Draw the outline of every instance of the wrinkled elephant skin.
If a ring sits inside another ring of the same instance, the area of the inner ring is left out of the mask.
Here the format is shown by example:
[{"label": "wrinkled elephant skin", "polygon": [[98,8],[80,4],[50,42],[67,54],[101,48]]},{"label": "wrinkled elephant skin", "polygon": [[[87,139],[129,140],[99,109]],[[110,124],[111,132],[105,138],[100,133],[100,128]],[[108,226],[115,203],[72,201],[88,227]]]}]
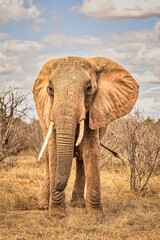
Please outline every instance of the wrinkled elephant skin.
[{"label": "wrinkled elephant skin", "polygon": [[[123,67],[109,59],[101,57],[90,58],[74,57],[63,57],[65,58],[54,59],[47,62],[42,68],[34,84],[33,93],[37,111],[41,127],[46,136],[49,128],[51,130],[45,153],[46,157],[46,173],[40,203],[40,208],[44,209],[48,208],[51,214],[57,216],[61,216],[65,215],[65,191],[70,174],[73,157],[76,157],[76,178],[71,201],[71,206],[86,206],[86,213],[100,217],[104,216],[101,200],[99,158],[100,160],[100,141],[103,136],[108,125],[113,121],[129,113],[135,104],[138,96],[139,89],[138,85],[131,75]],[[84,122],[83,129],[84,134],[79,132],[79,124]],[[86,200],[84,200],[84,189],[86,183]],[[52,121],[54,126],[52,131],[50,125]],[[76,144],[77,138],[78,138],[78,144]],[[81,133],[81,137],[77,137]]]}]

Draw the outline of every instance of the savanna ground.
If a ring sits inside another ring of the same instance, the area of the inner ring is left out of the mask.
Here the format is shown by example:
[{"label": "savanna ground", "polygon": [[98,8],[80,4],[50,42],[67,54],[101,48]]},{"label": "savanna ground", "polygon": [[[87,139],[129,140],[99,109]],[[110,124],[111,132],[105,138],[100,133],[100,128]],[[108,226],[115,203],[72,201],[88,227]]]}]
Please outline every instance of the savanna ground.
[{"label": "savanna ground", "polygon": [[43,239],[47,240],[60,239],[84,240],[95,239],[101,240],[103,239],[118,240],[122,239],[143,240],[156,240],[160,239],[160,186],[159,182],[160,178],[160,170],[157,169],[148,183],[147,188],[142,194],[137,194],[130,191],[128,171],[125,166],[119,166],[114,163],[110,169],[105,167],[102,168],[101,173],[102,196],[104,208],[105,218],[103,221],[89,218],[85,213],[85,209],[74,208],[70,207],[70,200],[74,182],[75,172],[75,164],[73,164],[71,176],[66,190],[67,212],[67,217],[63,219],[52,218],[46,211],[41,211],[37,210],[37,203],[43,179],[44,173],[43,163],[38,163],[36,156],[32,153],[26,153],[22,152],[18,156],[6,158],[0,165],[0,240],[39,240]]}]

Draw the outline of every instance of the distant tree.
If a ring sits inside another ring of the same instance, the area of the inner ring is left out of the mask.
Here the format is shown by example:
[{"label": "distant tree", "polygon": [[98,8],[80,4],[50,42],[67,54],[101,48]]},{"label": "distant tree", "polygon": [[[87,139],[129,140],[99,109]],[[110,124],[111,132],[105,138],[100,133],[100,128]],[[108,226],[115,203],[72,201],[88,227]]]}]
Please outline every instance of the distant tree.
[{"label": "distant tree", "polygon": [[154,119],[148,118],[144,121],[143,117],[140,115],[134,114],[128,116],[128,118],[123,121],[122,132],[122,136],[121,142],[127,154],[127,158],[129,162],[130,168],[130,186],[131,190],[136,191],[142,191],[146,187],[149,180],[157,162],[160,157],[160,126],[156,125]]},{"label": "distant tree", "polygon": [[155,121],[153,118],[149,117],[147,117],[144,121],[144,123],[154,123]]},{"label": "distant tree", "polygon": [[156,122],[156,124],[159,124],[160,126],[160,118],[158,118]]},{"label": "distant tree", "polygon": [[31,109],[30,108],[27,104],[27,94],[23,94],[18,88],[9,87],[8,89],[4,89],[0,94],[0,161],[2,161],[5,157],[10,155],[14,155],[21,151],[25,146],[25,142],[27,137],[24,130],[27,128],[27,124],[22,120],[27,116],[27,112]]},{"label": "distant tree", "polygon": [[30,122],[29,124],[28,122],[28,128],[27,132],[28,130],[29,142],[29,149],[33,151],[37,154],[39,154],[41,148],[43,143],[43,133],[39,123],[39,120],[38,120],[34,118],[32,118]]},{"label": "distant tree", "polygon": [[[160,160],[160,122],[159,120],[155,122],[155,120],[151,118],[144,119],[143,115],[139,111],[135,111],[135,112],[125,117],[115,121],[109,125],[108,130],[106,135],[103,139],[103,143],[108,147],[117,152],[120,156],[125,162],[126,169],[129,170],[130,182],[130,189],[135,192],[139,191],[143,191],[146,187],[151,176],[155,168],[159,164]],[[116,159],[107,151],[101,148],[101,166],[108,166],[112,167],[113,163]],[[117,159],[120,165],[122,163]]]}]

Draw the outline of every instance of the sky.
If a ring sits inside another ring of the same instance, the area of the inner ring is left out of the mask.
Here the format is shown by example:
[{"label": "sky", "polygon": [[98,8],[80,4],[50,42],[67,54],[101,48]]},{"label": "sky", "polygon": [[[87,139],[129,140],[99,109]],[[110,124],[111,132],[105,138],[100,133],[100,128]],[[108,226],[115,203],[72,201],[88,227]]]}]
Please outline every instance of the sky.
[{"label": "sky", "polygon": [[126,68],[140,85],[140,91],[139,98],[135,107],[139,109],[145,116],[160,118],[160,0],[75,0],[0,0],[0,91],[5,87],[12,86],[17,87],[28,93],[31,103],[33,103],[32,90],[34,82],[41,68],[46,61],[57,57],[72,56],[90,57],[101,56],[109,58]]}]

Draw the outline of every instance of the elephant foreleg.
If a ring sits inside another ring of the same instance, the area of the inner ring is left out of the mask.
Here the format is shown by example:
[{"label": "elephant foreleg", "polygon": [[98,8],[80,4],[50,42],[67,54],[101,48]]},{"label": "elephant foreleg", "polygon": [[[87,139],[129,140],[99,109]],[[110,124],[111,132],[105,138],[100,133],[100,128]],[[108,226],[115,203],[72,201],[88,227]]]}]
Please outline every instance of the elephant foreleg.
[{"label": "elephant foreleg", "polygon": [[76,157],[76,177],[74,187],[73,194],[72,192],[71,206],[76,207],[85,207],[84,192],[85,182],[85,178],[84,167],[83,160],[78,157]]},{"label": "elephant foreleg", "polygon": [[90,128],[86,126],[85,130],[86,134],[83,140],[83,158],[85,170],[86,184],[86,212],[96,216],[98,217],[102,217],[104,216],[101,202],[100,179],[100,166],[99,162],[100,156],[99,135],[98,131],[89,129]]}]

